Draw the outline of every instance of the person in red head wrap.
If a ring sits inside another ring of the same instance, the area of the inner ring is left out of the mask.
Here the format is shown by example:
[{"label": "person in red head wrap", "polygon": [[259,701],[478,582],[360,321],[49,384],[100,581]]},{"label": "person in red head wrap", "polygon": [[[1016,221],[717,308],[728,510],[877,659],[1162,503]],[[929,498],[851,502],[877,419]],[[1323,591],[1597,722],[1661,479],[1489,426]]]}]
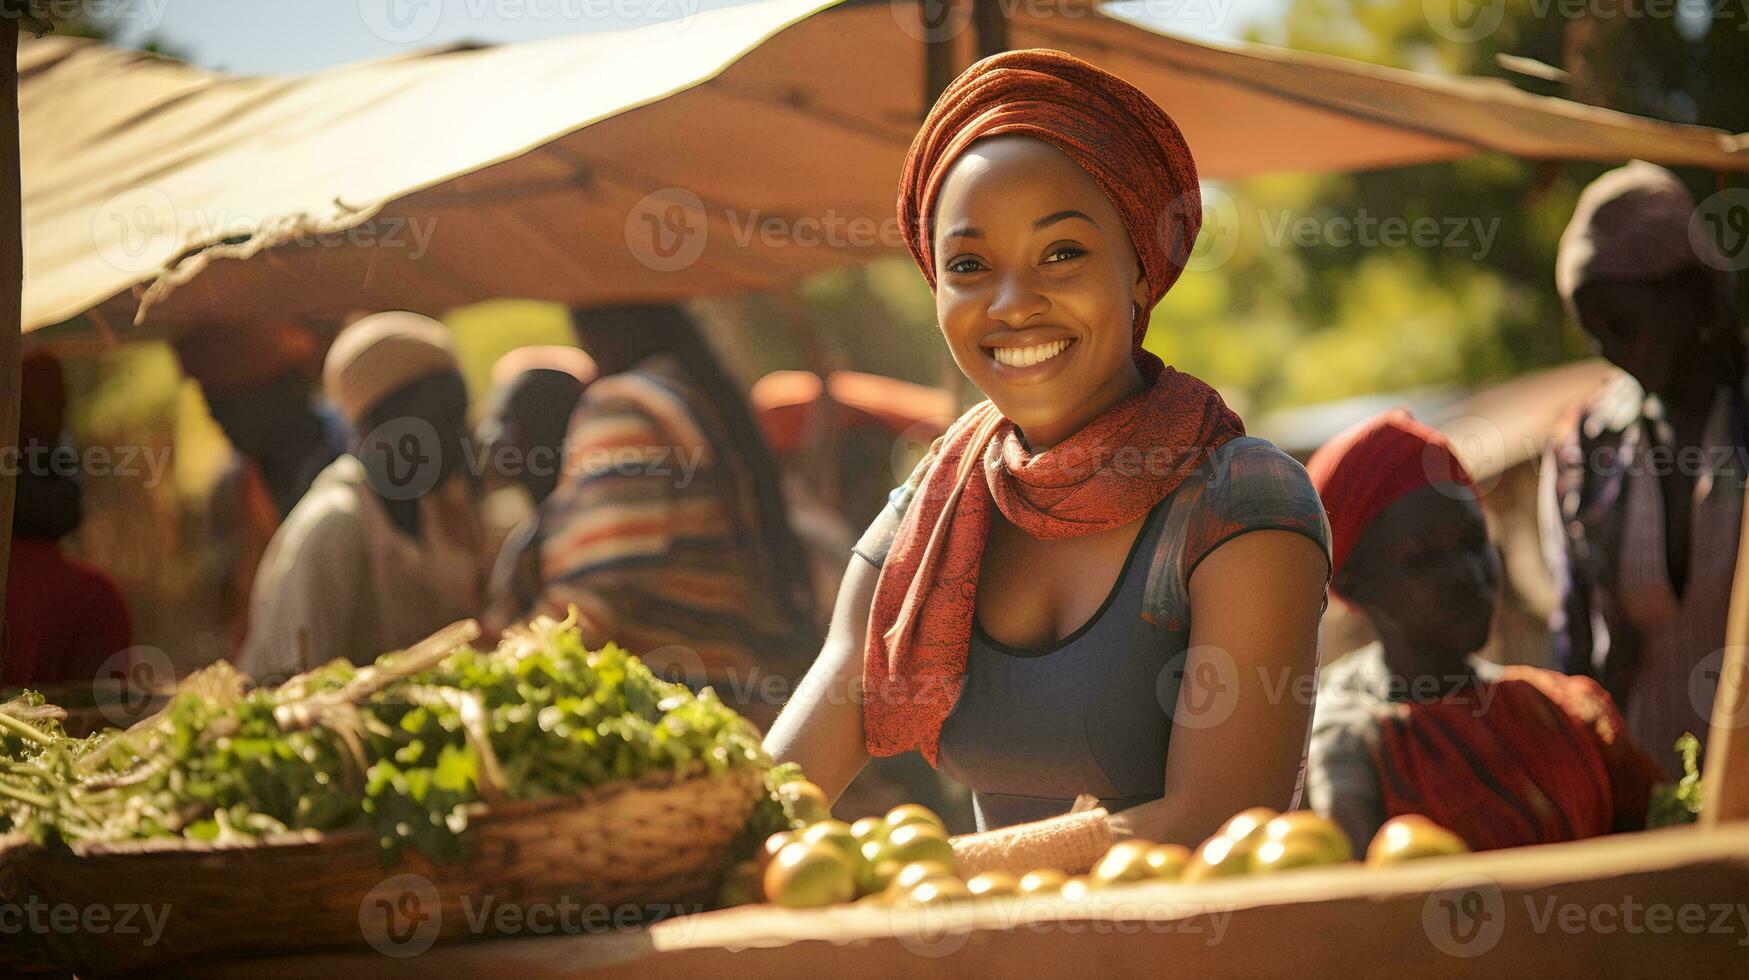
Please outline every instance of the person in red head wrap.
[{"label": "person in red head wrap", "polygon": [[22,358],[20,391],[22,410],[17,461],[16,492],[6,584],[5,622],[0,630],[0,686],[33,686],[91,683],[111,656],[130,647],[131,625],[126,603],[112,575],[65,551],[59,541],[72,534],[83,520],[83,491],[78,454],[65,433],[68,392],[62,365],[55,356],[38,350]]},{"label": "person in red head wrap", "polygon": [[1643,826],[1657,767],[1633,746],[1613,701],[1593,680],[1526,666],[1499,666],[1474,655],[1487,642],[1502,572],[1470,476],[1444,437],[1399,409],[1364,421],[1329,441],[1307,464],[1330,518],[1334,567],[1332,589],[1371,621],[1380,641],[1342,658],[1321,679],[1307,781],[1311,806],[1337,821],[1361,847],[1387,818],[1421,814],[1455,832],[1476,850],[1578,839]]},{"label": "person in red head wrap", "polygon": [[[1324,517],[1302,467],[1267,442],[1251,437],[1213,388],[1166,365],[1142,347],[1151,311],[1182,273],[1202,217],[1195,163],[1179,129],[1160,107],[1128,82],[1062,52],[1026,49],[978,61],[944,92],[915,136],[897,195],[900,226],[935,299],[940,328],[956,363],[987,397],[952,424],[860,541],[841,590],[831,641],[767,741],[777,757],[795,759],[832,796],[872,757],[915,750],[972,791],[980,828],[1041,826],[1038,851],[1025,831],[961,842],[964,867],[1016,867],[1044,857],[1072,870],[1126,833],[1195,844],[1241,807],[1290,804],[1309,719],[1308,706],[1273,703],[1251,682],[1263,672],[1311,673],[1327,570]],[[1241,675],[1222,719],[1184,719],[1179,689],[1206,664]],[[1100,806],[1057,820],[1085,795]],[[808,697],[845,685],[857,698]]]}]

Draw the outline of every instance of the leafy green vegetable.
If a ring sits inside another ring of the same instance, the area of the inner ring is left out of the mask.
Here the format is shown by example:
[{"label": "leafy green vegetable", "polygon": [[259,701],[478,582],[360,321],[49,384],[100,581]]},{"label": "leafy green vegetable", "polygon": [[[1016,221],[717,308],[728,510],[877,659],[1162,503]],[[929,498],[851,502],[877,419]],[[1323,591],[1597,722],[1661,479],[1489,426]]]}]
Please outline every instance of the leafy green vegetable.
[{"label": "leafy green vegetable", "polygon": [[[161,714],[126,732],[110,731],[86,740],[68,739],[52,721],[22,719],[42,702],[23,701],[0,722],[0,830],[21,829],[41,840],[118,840],[178,834],[201,841],[223,841],[297,829],[324,831],[364,828],[374,832],[388,861],[410,842],[437,861],[457,856],[472,803],[576,793],[606,783],[650,776],[769,768],[757,731],[707,689],[698,694],[658,678],[635,657],[614,645],[591,652],[571,625],[542,618],[489,652],[457,648],[428,668],[399,677],[397,654],[380,658],[373,673],[336,661],[276,688],[247,691],[229,665],[217,664],[184,682]],[[393,678],[371,690],[376,676]]]},{"label": "leafy green vegetable", "polygon": [[1701,810],[1702,786],[1698,767],[1699,753],[1699,740],[1691,733],[1685,733],[1675,742],[1675,749],[1682,757],[1685,774],[1678,783],[1657,785],[1652,790],[1647,818],[1647,827],[1653,828],[1691,823],[1696,821]]}]

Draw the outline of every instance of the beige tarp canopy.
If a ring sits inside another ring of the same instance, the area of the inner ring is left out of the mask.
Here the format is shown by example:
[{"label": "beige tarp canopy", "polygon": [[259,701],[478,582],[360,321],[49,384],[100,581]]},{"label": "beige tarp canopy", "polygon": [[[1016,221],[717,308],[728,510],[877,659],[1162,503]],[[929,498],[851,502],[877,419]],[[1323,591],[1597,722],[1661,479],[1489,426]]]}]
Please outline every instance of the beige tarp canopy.
[{"label": "beige tarp canopy", "polygon": [[[911,6],[829,0],[763,0],[668,24],[501,47],[440,50],[287,77],[233,77],[68,38],[26,42],[20,53],[26,263],[23,326],[28,331],[89,313],[101,329],[154,332],[197,321],[336,317],[354,309],[404,308],[432,312],[491,297],[518,296],[576,303],[674,298],[778,287],[806,274],[902,248],[892,217],[898,168],[920,116],[926,51]],[[1083,8],[1012,5],[1007,46],[1065,48],[1137,82],[1178,118],[1208,178],[1236,178],[1260,172],[1354,170],[1441,160],[1492,150],[1538,159],[1616,161],[1634,157],[1721,170],[1749,170],[1745,141],[1714,130],[1668,125],[1517,91],[1500,82],[1442,79],[1258,46],[1215,46],[1172,38]],[[956,67],[975,57],[976,33],[967,28],[951,40]]]}]

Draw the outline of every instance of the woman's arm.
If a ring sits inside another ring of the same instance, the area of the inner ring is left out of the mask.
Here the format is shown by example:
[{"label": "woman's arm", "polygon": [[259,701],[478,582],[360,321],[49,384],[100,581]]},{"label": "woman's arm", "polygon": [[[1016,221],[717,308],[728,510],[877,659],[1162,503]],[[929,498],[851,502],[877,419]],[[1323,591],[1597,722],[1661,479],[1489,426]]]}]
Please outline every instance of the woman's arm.
[{"label": "woman's arm", "polygon": [[1239,810],[1260,805],[1282,810],[1291,805],[1303,759],[1313,702],[1312,687],[1317,658],[1317,633],[1324,602],[1328,564],[1314,540],[1292,531],[1260,530],[1240,535],[1219,546],[1198,564],[1190,579],[1191,627],[1187,657],[1169,745],[1163,798],[1109,817],[1116,838],[1133,837],[1196,846]]},{"label": "woman's arm", "polygon": [[828,634],[820,654],[772,726],[763,744],[776,762],[798,762],[808,779],[821,787],[829,801],[834,801],[868,762],[862,715],[862,677],[864,642],[879,569],[859,555],[852,555],[837,597]]}]

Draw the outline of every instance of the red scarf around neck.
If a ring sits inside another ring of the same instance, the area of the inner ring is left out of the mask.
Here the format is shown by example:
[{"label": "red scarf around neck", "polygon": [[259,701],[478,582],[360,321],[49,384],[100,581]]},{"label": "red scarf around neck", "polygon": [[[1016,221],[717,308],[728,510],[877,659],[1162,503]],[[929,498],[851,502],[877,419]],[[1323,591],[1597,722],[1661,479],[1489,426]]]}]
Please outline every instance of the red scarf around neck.
[{"label": "red scarf around neck", "polygon": [[940,731],[960,692],[974,617],[977,584],[994,505],[1013,524],[1038,539],[1064,538],[1116,528],[1140,519],[1222,444],[1245,433],[1242,422],[1208,384],[1167,367],[1149,353],[1137,357],[1150,386],[1110,408],[1065,441],[1035,456],[1026,449],[1015,426],[988,401],[971,408],[940,438],[882,568],[871,609],[864,661],[864,724],[867,749],[883,757],[916,748],[935,765]]}]

